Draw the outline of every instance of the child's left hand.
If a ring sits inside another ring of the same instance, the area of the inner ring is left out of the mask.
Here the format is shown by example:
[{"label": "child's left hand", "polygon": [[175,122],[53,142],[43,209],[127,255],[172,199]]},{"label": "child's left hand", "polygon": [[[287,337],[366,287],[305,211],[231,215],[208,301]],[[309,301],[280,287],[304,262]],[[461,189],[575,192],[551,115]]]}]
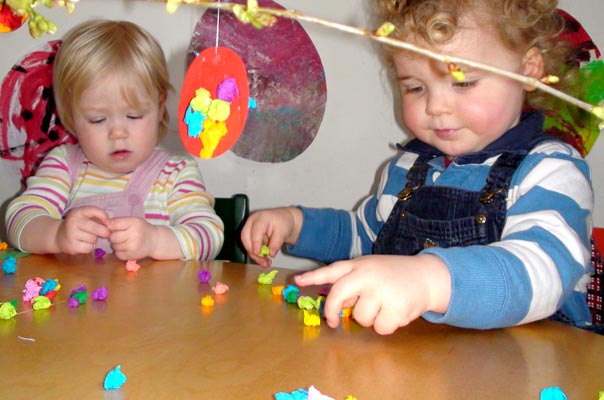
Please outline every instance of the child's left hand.
[{"label": "child's left hand", "polygon": [[154,226],[141,218],[133,217],[118,217],[110,220],[108,226],[111,231],[110,239],[113,250],[116,257],[122,260],[134,260],[143,258],[151,255],[153,248],[156,244],[153,235]]},{"label": "child's left hand", "polygon": [[398,328],[408,324],[428,311],[444,313],[448,307],[451,290],[451,279],[448,269],[438,257],[431,255],[403,256],[383,255],[372,255],[345,261],[340,261],[325,267],[299,275],[294,279],[298,286],[320,285],[333,283],[324,306],[324,312],[328,325],[334,328],[338,326],[342,309],[354,306],[353,316],[359,324],[366,327],[373,326],[378,334],[391,334]]},{"label": "child's left hand", "polygon": [[144,219],[136,217],[118,217],[110,220],[107,226],[111,231],[110,240],[115,256],[122,260],[135,260],[150,257],[157,260],[176,259],[184,258],[177,238],[173,231],[169,227],[156,225],[151,224]]}]

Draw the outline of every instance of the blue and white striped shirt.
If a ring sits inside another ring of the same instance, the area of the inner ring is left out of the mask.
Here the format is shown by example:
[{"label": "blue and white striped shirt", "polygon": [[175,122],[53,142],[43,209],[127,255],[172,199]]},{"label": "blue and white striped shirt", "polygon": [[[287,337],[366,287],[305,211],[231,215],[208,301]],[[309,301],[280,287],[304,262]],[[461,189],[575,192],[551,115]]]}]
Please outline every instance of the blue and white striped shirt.
[{"label": "blue and white striped shirt", "polygon": [[[588,163],[571,146],[556,140],[542,142],[530,151],[513,176],[507,196],[507,217],[500,241],[485,245],[445,248],[431,248],[421,251],[440,257],[448,267],[452,278],[452,292],[449,307],[445,314],[427,313],[422,317],[433,322],[480,329],[511,326],[547,318],[560,309],[578,325],[590,324],[591,320],[586,301],[586,289],[590,279],[590,267],[593,196]],[[290,254],[315,259],[326,263],[371,254],[374,241],[397,200],[397,195],[405,185],[407,172],[417,157],[417,153],[405,151],[384,170],[376,193],[364,200],[356,212],[328,209],[303,208],[304,222],[296,245],[288,247]],[[478,191],[483,187],[491,166],[503,150],[540,134],[542,116],[532,114],[482,152],[458,157],[446,168],[442,155],[432,160],[425,184],[460,188]]]}]

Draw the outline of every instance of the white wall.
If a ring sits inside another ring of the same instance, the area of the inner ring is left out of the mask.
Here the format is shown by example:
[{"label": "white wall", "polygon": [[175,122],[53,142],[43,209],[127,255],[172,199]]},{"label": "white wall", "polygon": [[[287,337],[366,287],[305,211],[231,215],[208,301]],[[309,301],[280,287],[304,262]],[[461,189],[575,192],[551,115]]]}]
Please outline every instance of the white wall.
[{"label": "white wall", "polygon": [[[307,23],[304,26],[317,47],[325,68],[327,83],[327,104],[322,124],[316,139],[306,151],[288,163],[260,163],[247,160],[228,152],[215,159],[199,161],[209,191],[216,196],[226,196],[238,192],[246,192],[250,198],[252,209],[298,204],[350,209],[369,193],[375,182],[377,172],[395,153],[392,145],[407,138],[395,121],[391,92],[383,77],[382,68],[368,40]],[[181,6],[175,14],[167,14],[162,3],[125,0],[82,0],[76,4],[76,12],[68,17],[62,9],[43,10],[44,14],[57,23],[59,30],[53,37],[47,36],[42,39],[60,38],[61,34],[84,19],[95,17],[130,20],[143,26],[158,38],[167,55],[173,84],[178,90],[184,78],[186,53],[194,26],[205,9],[191,6]],[[306,14],[360,27],[370,27],[365,20],[364,0],[277,0],[283,7],[296,9]],[[562,0],[559,5],[580,20],[602,50],[604,47],[604,27],[596,22],[604,13],[604,2],[600,0]],[[4,76],[13,63],[39,42],[30,37],[25,26],[15,32],[0,35],[0,77]],[[3,161],[0,165],[0,203],[4,203],[19,190],[18,171]],[[600,138],[588,159],[592,165],[597,199],[604,195],[604,144]],[[280,255],[275,262],[277,266],[305,269],[313,267],[313,262]],[[172,149],[182,149],[177,132],[163,141],[165,146]],[[169,100],[174,130],[178,98],[176,92]],[[595,211],[595,225],[604,227],[604,212]],[[602,208],[597,200],[596,208]]]}]

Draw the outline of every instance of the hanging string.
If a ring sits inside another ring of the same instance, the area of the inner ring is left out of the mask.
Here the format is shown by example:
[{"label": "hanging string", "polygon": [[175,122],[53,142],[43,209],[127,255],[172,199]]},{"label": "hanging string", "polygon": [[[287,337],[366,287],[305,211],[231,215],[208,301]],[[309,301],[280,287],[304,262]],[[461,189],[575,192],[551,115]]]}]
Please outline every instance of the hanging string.
[{"label": "hanging string", "polygon": [[[215,51],[217,54],[217,50],[219,42],[219,38],[220,22],[220,8],[218,8],[217,11],[217,17],[216,30],[215,47]],[[220,0],[218,0],[218,3],[220,3]]]}]

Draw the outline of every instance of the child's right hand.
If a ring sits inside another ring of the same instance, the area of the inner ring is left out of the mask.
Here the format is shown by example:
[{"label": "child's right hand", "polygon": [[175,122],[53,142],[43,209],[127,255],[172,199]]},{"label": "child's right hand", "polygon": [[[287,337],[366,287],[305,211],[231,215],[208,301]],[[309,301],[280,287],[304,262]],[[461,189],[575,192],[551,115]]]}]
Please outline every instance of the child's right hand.
[{"label": "child's right hand", "polygon": [[94,250],[97,238],[108,238],[111,233],[107,226],[109,222],[109,218],[105,211],[100,208],[92,206],[84,206],[70,211],[61,222],[57,230],[56,241],[59,251],[68,254],[76,254],[89,253]]},{"label": "child's right hand", "polygon": [[[272,262],[271,258],[275,257],[281,247],[286,243],[292,245],[296,243],[302,224],[303,216],[301,210],[295,207],[287,207],[264,210],[253,213],[249,216],[241,232],[241,239],[243,244],[251,259],[264,268],[269,267]],[[264,243],[269,247],[269,256],[259,256]]]},{"label": "child's right hand", "polygon": [[323,310],[328,326],[335,328],[340,324],[340,313],[344,308],[353,307],[353,316],[360,325],[367,327],[372,326],[379,335],[391,334],[397,329],[408,324],[428,311],[444,314],[448,308],[451,296],[451,275],[445,263],[437,256],[426,254],[413,256],[387,255],[370,255],[342,261],[296,276],[295,283],[300,286],[333,284],[326,298]]}]

